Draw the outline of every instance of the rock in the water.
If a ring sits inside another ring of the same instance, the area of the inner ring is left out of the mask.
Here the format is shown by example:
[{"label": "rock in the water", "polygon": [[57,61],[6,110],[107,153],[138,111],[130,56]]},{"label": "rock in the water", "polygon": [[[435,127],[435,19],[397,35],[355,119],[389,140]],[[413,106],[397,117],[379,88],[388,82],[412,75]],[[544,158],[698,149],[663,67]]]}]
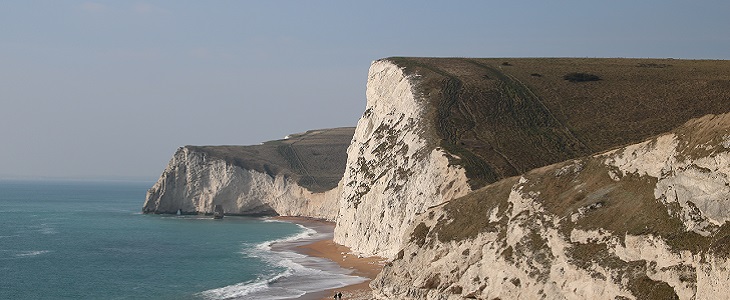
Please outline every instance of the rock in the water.
[{"label": "rock in the water", "polygon": [[216,206],[215,204],[214,212],[213,217],[214,215],[214,219],[223,219],[224,215],[224,211],[223,207],[219,204],[217,204]]}]

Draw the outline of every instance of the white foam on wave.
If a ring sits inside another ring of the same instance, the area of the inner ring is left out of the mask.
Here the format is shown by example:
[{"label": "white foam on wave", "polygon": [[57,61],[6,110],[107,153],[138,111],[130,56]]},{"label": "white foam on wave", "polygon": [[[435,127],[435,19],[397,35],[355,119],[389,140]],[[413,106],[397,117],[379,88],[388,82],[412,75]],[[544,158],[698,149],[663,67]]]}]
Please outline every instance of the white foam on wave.
[{"label": "white foam on wave", "polygon": [[[295,224],[302,230],[300,233],[287,237],[275,240],[264,242],[259,244],[255,246],[256,249],[264,251],[271,251],[271,247],[273,244],[291,242],[301,240],[305,240],[310,239],[316,237],[317,231],[299,224]],[[244,254],[252,254],[248,252]]]},{"label": "white foam on wave", "polygon": [[33,250],[29,251],[21,251],[15,254],[15,257],[21,258],[22,257],[32,257],[44,254],[51,252],[50,250]]},{"label": "white foam on wave", "polygon": [[50,235],[58,233],[58,231],[54,228],[43,228],[39,230],[39,232],[46,235]]},{"label": "white foam on wave", "polygon": [[55,227],[52,226],[57,224],[54,223],[43,223],[36,225],[32,225],[27,228],[29,228],[34,231],[39,232],[42,234],[47,235],[57,234],[58,232]]},{"label": "white foam on wave", "polygon": [[271,218],[266,218],[262,220],[263,222],[268,223],[274,222],[277,223],[291,223],[289,222],[277,219]]},{"label": "white foam on wave", "polygon": [[292,272],[288,270],[269,279],[261,279],[240,283],[206,291],[199,293],[206,299],[214,300],[235,299],[284,299],[298,297],[304,294],[306,292],[283,288],[272,288],[270,285],[279,279],[286,276],[291,276]]},{"label": "white foam on wave", "polygon": [[209,290],[200,293],[204,298],[212,300],[233,299],[289,299],[298,297],[310,292],[320,291],[363,282],[365,278],[349,275],[350,271],[342,269],[335,263],[322,258],[312,257],[289,251],[272,251],[272,244],[287,243],[318,238],[319,234],[316,230],[297,224],[303,230],[297,234],[284,238],[244,247],[241,253],[248,256],[259,258],[276,267],[283,268],[283,272],[268,277]]}]

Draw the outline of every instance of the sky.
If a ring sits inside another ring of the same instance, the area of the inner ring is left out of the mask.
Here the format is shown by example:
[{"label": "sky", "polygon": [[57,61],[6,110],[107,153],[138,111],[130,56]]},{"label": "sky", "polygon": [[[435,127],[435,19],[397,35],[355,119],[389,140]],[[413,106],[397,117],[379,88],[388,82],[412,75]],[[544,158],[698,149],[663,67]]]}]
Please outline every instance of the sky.
[{"label": "sky", "polygon": [[665,57],[695,59],[730,59],[730,17],[730,1],[462,1],[92,1],[28,0],[20,1],[0,1],[0,178],[38,178],[156,180],[177,148],[184,145],[249,145],[312,129],[355,126],[365,107],[365,89],[368,67],[376,59],[392,56],[478,57]]}]

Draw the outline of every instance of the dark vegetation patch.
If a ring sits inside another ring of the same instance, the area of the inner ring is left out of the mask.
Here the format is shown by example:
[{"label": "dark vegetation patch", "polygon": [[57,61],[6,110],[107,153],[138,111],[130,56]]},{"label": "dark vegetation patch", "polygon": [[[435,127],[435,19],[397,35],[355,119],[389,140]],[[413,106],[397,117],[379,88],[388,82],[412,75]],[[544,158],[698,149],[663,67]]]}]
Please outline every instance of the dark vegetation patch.
[{"label": "dark vegetation patch", "polygon": [[598,272],[594,271],[592,267],[593,263],[597,263],[599,265],[616,269],[622,268],[624,266],[625,262],[615,256],[610,254],[606,245],[601,243],[587,243],[585,244],[575,243],[568,249],[567,253],[571,258],[573,264],[581,268],[590,272],[592,277],[602,280],[606,279],[604,275]]},{"label": "dark vegetation patch", "polygon": [[413,242],[420,247],[422,247],[426,243],[426,239],[430,229],[425,223],[419,223],[414,229],[413,233],[412,231],[410,242]]},{"label": "dark vegetation patch", "polygon": [[309,131],[303,134],[293,135],[288,139],[266,142],[260,145],[244,146],[185,146],[192,151],[205,153],[207,159],[221,159],[229,163],[243,168],[265,173],[272,177],[279,175],[293,178],[300,185],[313,192],[323,192],[336,187],[344,173],[347,156],[346,151],[354,134],[354,128],[350,127]]},{"label": "dark vegetation patch", "polygon": [[638,300],[670,300],[679,299],[673,288],[668,283],[661,281],[657,281],[650,279],[646,274],[640,273],[642,274],[637,274],[637,278],[634,278],[628,282],[628,288],[636,298]]},{"label": "dark vegetation patch", "polygon": [[671,64],[659,63],[640,63],[636,65],[638,66],[636,67],[649,68],[665,68],[673,66]]},{"label": "dark vegetation patch", "polygon": [[440,275],[441,274],[437,273],[435,274],[434,274],[426,280],[423,287],[426,289],[437,289],[441,282]]},{"label": "dark vegetation patch", "polygon": [[725,258],[730,258],[730,222],[725,222],[713,236],[712,241],[710,247],[710,253],[718,257]]},{"label": "dark vegetation patch", "polygon": [[508,262],[513,263],[515,262],[514,257],[514,251],[512,246],[509,246],[503,250],[501,254],[502,257]]},{"label": "dark vegetation patch", "polygon": [[571,82],[582,82],[597,81],[601,80],[601,79],[598,75],[586,73],[571,72],[563,76],[563,79],[568,81]]},{"label": "dark vegetation patch", "polygon": [[697,271],[695,267],[689,265],[682,264],[661,268],[662,271],[671,271],[675,272],[679,274],[679,281],[683,283],[696,284],[697,280]]},{"label": "dark vegetation patch", "polygon": [[609,252],[605,244],[588,243],[586,244],[574,244],[568,249],[568,253],[572,258],[572,262],[579,267],[590,272],[593,277],[600,280],[607,280],[604,275],[593,270],[593,263],[609,269],[613,271],[613,276],[610,280],[621,285],[625,282],[627,283],[626,288],[638,299],[678,299],[678,298],[672,287],[665,282],[652,280],[646,274],[646,261],[642,260],[627,262],[622,260]]}]

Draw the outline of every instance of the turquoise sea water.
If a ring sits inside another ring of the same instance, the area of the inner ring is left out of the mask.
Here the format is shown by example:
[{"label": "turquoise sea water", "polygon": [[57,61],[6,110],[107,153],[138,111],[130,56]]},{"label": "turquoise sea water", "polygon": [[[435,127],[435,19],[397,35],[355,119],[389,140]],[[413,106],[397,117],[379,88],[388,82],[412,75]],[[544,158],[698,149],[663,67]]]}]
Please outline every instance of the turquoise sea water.
[{"label": "turquoise sea water", "polygon": [[[289,252],[272,252],[269,247],[272,241],[294,241],[300,238],[315,238],[315,231],[292,223],[274,222],[259,218],[227,217],[222,220],[213,220],[209,217],[145,215],[140,213],[146,191],[153,183],[115,182],[46,182],[0,181],[0,299],[283,299],[295,297],[309,291],[340,286],[357,280],[324,262]],[[317,282],[306,282],[306,278],[320,278]],[[303,281],[307,288],[297,288]]]}]

